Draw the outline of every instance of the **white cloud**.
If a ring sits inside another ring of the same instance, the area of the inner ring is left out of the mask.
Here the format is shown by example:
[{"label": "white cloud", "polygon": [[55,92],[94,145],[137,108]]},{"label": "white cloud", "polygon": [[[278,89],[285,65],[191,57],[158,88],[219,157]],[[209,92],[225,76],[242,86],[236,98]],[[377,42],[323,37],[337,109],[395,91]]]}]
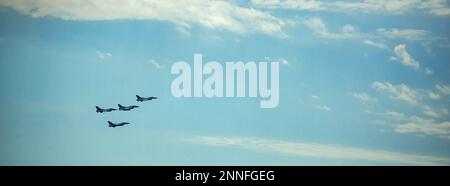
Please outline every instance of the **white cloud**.
[{"label": "white cloud", "polygon": [[352,96],[357,99],[363,102],[367,102],[372,101],[375,99],[373,98],[369,95],[365,93],[353,93]]},{"label": "white cloud", "polygon": [[283,58],[278,59],[278,61],[283,65],[290,66],[291,65],[289,61]]},{"label": "white cloud", "polygon": [[425,30],[409,29],[404,29],[392,28],[390,29],[380,28],[376,30],[378,34],[379,34],[388,38],[401,38],[409,40],[423,40],[428,38],[426,37],[430,34],[429,32]]},{"label": "white cloud", "polygon": [[[375,33],[373,32],[360,32],[358,28],[354,26],[349,24],[345,24],[339,31],[330,31],[324,21],[319,17],[312,17],[298,21],[303,25],[312,30],[315,35],[321,38],[331,40],[347,40],[349,39],[360,40],[363,44],[381,49],[390,50],[390,48],[385,44],[385,40],[393,40],[399,38],[410,40],[433,40],[437,38],[430,37],[430,32],[425,30],[409,29],[399,29],[395,28],[389,29],[381,28],[377,29]],[[394,52],[396,56],[390,57],[391,60],[398,61],[405,65],[413,68],[417,70],[421,69],[418,61],[414,60],[406,50],[406,44],[400,44],[395,47]],[[432,69],[424,71],[427,75],[431,75],[430,71]]]},{"label": "white cloud", "polygon": [[432,9],[431,12],[436,15],[445,16],[446,16],[450,15],[450,8],[446,7],[447,8],[440,8]]},{"label": "white cloud", "polygon": [[[383,124],[387,124],[385,119],[389,120],[400,121],[405,121],[407,118],[405,114],[401,112],[392,111],[380,112],[366,111],[367,113],[372,114],[383,116],[385,118],[382,121],[385,123]],[[379,119],[378,121],[380,121]]]},{"label": "white cloud", "polygon": [[372,83],[372,87],[377,90],[380,91],[384,91],[391,94],[391,98],[403,101],[412,105],[418,105],[418,100],[420,95],[418,91],[416,90],[411,89],[407,86],[404,84],[396,85],[392,85],[392,84],[388,82],[384,82],[384,83],[376,81]]},{"label": "white cloud", "polygon": [[449,115],[449,111],[445,108],[442,108],[441,110],[441,114],[442,113],[445,115]]},{"label": "white cloud", "polygon": [[439,114],[430,107],[431,106],[425,105],[427,106],[424,106],[423,114],[427,116],[435,118],[439,117]]},{"label": "white cloud", "polygon": [[389,50],[389,46],[388,48],[385,44],[376,42],[369,39],[364,39],[363,42],[364,44],[375,47],[382,49],[384,49]]},{"label": "white cloud", "polygon": [[430,90],[429,92],[428,90],[428,95],[430,99],[435,100],[439,100],[440,99],[440,95]]},{"label": "white cloud", "polygon": [[381,125],[386,126],[393,129],[395,133],[412,134],[416,134],[419,136],[434,136],[446,139],[450,139],[450,122],[441,116],[449,115],[447,109],[443,108],[439,110],[435,110],[427,105],[422,105],[421,108],[423,116],[408,116],[401,112],[397,112],[389,111],[381,113],[369,111],[367,111],[368,113],[383,116],[383,120],[378,120],[372,121],[372,123]]},{"label": "white cloud", "polygon": [[360,37],[360,35],[356,28],[353,26],[348,24],[343,26],[341,32],[332,32],[328,31],[327,27],[320,17],[314,17],[304,20],[302,23],[306,26],[312,30],[319,36],[326,39],[347,39]]},{"label": "white cloud", "polygon": [[[383,83],[377,82],[372,83],[372,87],[377,90],[389,93],[391,98],[403,101],[414,106],[422,112],[422,116],[415,116],[407,117],[404,113],[396,112],[374,113],[376,114],[393,119],[391,127],[394,127],[395,132],[402,133],[412,133],[424,136],[437,136],[443,138],[450,139],[450,123],[445,116],[449,115],[447,108],[435,109],[420,99],[426,96],[433,100],[437,100],[441,98],[441,96],[430,89],[428,92],[421,90],[414,90],[403,84],[397,85],[393,85],[387,82]],[[441,86],[436,85],[436,87],[440,87],[442,89],[446,89]]]},{"label": "white cloud", "polygon": [[290,22],[276,17],[268,13],[262,12],[252,8],[247,8],[238,6],[232,1],[216,1],[200,0],[196,1],[156,0],[139,0],[119,1],[113,0],[91,1],[73,1],[67,0],[51,1],[29,0],[16,0],[14,1],[0,1],[0,6],[8,7],[30,16],[35,17],[54,17],[66,20],[125,20],[129,19],[142,20],[152,20],[167,21],[173,23],[179,31],[189,34],[189,31],[193,24],[200,25],[207,28],[214,29],[222,29],[237,33],[250,33],[257,32],[280,37],[288,37],[281,29]]},{"label": "white cloud", "polygon": [[436,136],[441,138],[450,139],[450,122],[443,120],[439,121],[437,120],[442,114],[446,115],[449,112],[444,108],[439,111],[433,110],[430,106],[426,105],[422,108],[422,112],[425,117],[415,116],[408,116],[401,112],[397,112],[389,111],[381,113],[374,112],[368,111],[369,113],[379,115],[385,118],[382,120],[375,120],[378,124],[386,126],[393,128],[395,132],[400,133],[408,133],[422,135]]},{"label": "white cloud", "polygon": [[222,42],[223,40],[223,38],[219,36],[214,36],[213,39],[217,41]]},{"label": "white cloud", "polygon": [[384,113],[383,114],[383,115],[394,119],[397,120],[403,120],[405,118],[405,114],[400,112],[388,111]]},{"label": "white cloud", "polygon": [[408,13],[421,12],[429,13],[434,15],[443,16],[450,15],[450,9],[445,0],[403,0],[399,1],[387,0],[369,0],[347,1],[301,0],[272,0],[268,1],[260,0],[252,0],[253,4],[259,7],[273,9],[277,8],[288,9],[293,9],[313,11],[341,12],[354,14],[355,13],[380,14],[391,14],[395,15]]},{"label": "white cloud", "polygon": [[[383,40],[388,39],[394,39],[401,38],[409,40],[430,40],[434,38],[428,37],[431,35],[430,32],[424,30],[408,29],[400,29],[394,28],[390,29],[380,28],[376,30],[376,33],[368,32],[360,32],[358,28],[354,26],[349,24],[345,24],[339,31],[330,31],[325,23],[321,18],[317,17],[310,17],[299,22],[304,25],[311,30],[318,36],[325,39],[335,40],[354,39],[359,39],[364,44],[378,48],[382,49],[391,50],[388,46],[379,40],[385,41]],[[410,61],[412,65],[418,65],[418,61]],[[400,46],[399,51],[403,47],[407,47],[403,43],[396,47]],[[393,57],[394,60],[398,57]],[[403,50],[406,51],[406,49]]]},{"label": "white cloud", "polygon": [[338,2],[334,5],[337,7],[344,10],[357,12],[376,13],[381,13],[385,12],[393,14],[399,14],[404,13],[406,9],[407,10],[413,8],[414,4],[413,1],[408,0],[402,1],[379,0],[378,0],[364,0],[366,1],[352,2]]},{"label": "white cloud", "polygon": [[347,24],[343,26],[342,29],[342,33],[353,33],[357,31],[357,30],[353,25]]},{"label": "white cloud", "polygon": [[434,73],[434,71],[430,68],[426,68],[425,70],[425,74],[428,75],[433,75]]},{"label": "white cloud", "polygon": [[406,45],[404,44],[398,44],[394,49],[395,56],[391,57],[392,60],[399,61],[404,65],[412,68],[416,70],[420,70],[420,66],[419,62],[412,58],[406,49]]},{"label": "white cloud", "polygon": [[323,111],[329,112],[333,110],[328,106],[324,105],[313,105],[313,108]]},{"label": "white cloud", "polygon": [[437,122],[435,120],[431,119],[425,119],[420,117],[414,116],[413,116],[408,123],[403,124],[396,127],[395,132],[402,133],[413,133],[429,135],[434,135],[439,136],[443,138],[450,139],[450,123],[449,121]]},{"label": "white cloud", "polygon": [[436,83],[435,88],[441,92],[442,93],[446,95],[450,95],[450,85],[443,85],[437,84]]},{"label": "white cloud", "polygon": [[165,66],[157,62],[153,59],[149,59],[149,61],[147,61],[155,67],[155,68],[160,69],[165,69]]},{"label": "white cloud", "polygon": [[103,60],[108,59],[112,57],[112,54],[108,52],[96,51],[97,58],[101,60]]},{"label": "white cloud", "polygon": [[321,98],[320,97],[316,95],[313,94],[309,96],[313,97],[312,98],[317,100]]},{"label": "white cloud", "polygon": [[291,65],[289,61],[284,58],[272,59],[274,58],[269,57],[265,57],[263,58],[267,61],[273,61],[278,62],[283,65],[289,66]]},{"label": "white cloud", "polygon": [[267,139],[260,138],[238,137],[203,136],[196,136],[185,139],[187,142],[220,147],[237,147],[257,151],[284,155],[320,158],[351,159],[349,160],[362,160],[390,164],[430,165],[450,165],[450,160],[446,158],[435,157],[431,156],[417,155],[409,153],[402,153],[378,150],[373,150],[360,148],[346,147],[333,145],[313,143],[287,141]]},{"label": "white cloud", "polygon": [[267,1],[269,0],[251,0],[252,4],[256,5],[259,7],[267,8],[272,9],[282,8],[286,9],[290,9],[311,10],[318,10],[323,9],[322,4],[323,3],[313,0],[288,0],[284,1],[274,0]]}]

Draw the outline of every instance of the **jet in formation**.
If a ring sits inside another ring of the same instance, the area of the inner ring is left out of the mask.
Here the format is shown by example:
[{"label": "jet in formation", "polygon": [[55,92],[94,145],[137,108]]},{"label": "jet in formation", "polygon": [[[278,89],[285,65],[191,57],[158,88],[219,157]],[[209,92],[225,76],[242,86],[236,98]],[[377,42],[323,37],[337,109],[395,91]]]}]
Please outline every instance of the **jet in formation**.
[{"label": "jet in formation", "polygon": [[152,97],[154,96],[148,97],[141,97],[138,95],[136,95],[137,100],[136,98],[136,100],[139,102],[147,101],[150,100],[157,99],[157,97]]},{"label": "jet in formation", "polygon": [[137,108],[140,107],[135,105],[127,106],[123,106],[120,104],[118,104],[119,110],[126,111],[132,110],[132,109]]},{"label": "jet in formation", "polygon": [[109,123],[108,127],[113,127],[113,128],[126,125],[131,123],[126,122],[114,123],[110,121],[108,121],[108,125]]},{"label": "jet in formation", "polygon": [[[133,109],[140,107],[135,105],[128,106],[124,106],[120,104],[118,104],[118,109],[113,108],[109,108],[103,109],[97,106],[96,107],[96,111],[97,113],[110,112],[118,110],[125,111],[129,111]],[[126,122],[114,123],[110,121],[108,121],[108,127],[113,127],[113,128],[126,125],[131,123]],[[138,102],[149,101],[154,99],[158,99],[158,98],[153,96],[149,97],[141,97],[138,95],[136,95],[137,100]]]},{"label": "jet in formation", "polygon": [[96,107],[96,112],[98,113],[109,112],[117,110],[118,109],[111,108],[103,109],[97,106]]}]

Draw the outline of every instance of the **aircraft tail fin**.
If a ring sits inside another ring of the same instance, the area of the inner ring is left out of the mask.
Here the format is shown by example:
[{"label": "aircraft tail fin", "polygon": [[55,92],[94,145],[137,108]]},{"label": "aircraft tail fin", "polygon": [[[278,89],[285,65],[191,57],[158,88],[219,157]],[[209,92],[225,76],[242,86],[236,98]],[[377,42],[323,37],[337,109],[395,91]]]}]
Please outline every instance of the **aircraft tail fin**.
[{"label": "aircraft tail fin", "polygon": [[136,98],[140,99],[143,98],[138,95],[136,95]]}]

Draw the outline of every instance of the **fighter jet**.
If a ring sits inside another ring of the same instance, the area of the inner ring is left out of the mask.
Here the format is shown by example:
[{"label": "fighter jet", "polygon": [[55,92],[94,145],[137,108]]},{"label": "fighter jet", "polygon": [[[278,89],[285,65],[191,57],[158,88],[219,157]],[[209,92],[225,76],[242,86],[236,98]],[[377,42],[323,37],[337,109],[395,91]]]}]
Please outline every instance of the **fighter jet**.
[{"label": "fighter jet", "polygon": [[141,102],[149,100],[157,99],[157,97],[152,97],[154,96],[148,97],[141,97],[138,95],[136,95],[137,101],[140,102]]},{"label": "fighter jet", "polygon": [[114,123],[113,123],[110,121],[108,121],[108,125],[109,123],[108,127],[113,127],[113,128],[126,125],[131,123],[126,122]]},{"label": "fighter jet", "polygon": [[97,106],[96,107],[96,112],[98,113],[109,112],[117,110],[118,109],[111,108],[103,109]]},{"label": "fighter jet", "polygon": [[140,106],[131,105],[133,106],[123,106],[120,104],[118,104],[119,110],[126,111],[132,110],[132,109],[137,108]]}]

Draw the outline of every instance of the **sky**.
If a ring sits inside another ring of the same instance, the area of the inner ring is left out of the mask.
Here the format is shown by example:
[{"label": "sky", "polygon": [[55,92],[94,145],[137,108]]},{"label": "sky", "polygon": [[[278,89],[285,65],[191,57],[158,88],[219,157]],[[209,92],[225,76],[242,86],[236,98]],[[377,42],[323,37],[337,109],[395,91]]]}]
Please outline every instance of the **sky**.
[{"label": "sky", "polygon": [[[114,0],[90,1],[0,0],[0,126],[0,165],[450,165],[450,157],[450,3],[445,0],[365,0],[343,1],[310,0],[192,1]],[[184,61],[192,65],[195,53],[201,53],[204,62],[215,61],[221,63],[241,61],[245,62],[278,61],[280,65],[279,102],[278,107],[266,109],[259,107],[260,98],[179,98],[172,96],[171,83],[178,76],[171,73],[171,66],[178,61]],[[136,110],[95,113],[95,105],[104,108],[117,107],[117,104],[141,106]],[[157,100],[136,103],[136,94],[146,97],[157,96]],[[107,121],[132,123],[123,127],[108,128]]]}]

